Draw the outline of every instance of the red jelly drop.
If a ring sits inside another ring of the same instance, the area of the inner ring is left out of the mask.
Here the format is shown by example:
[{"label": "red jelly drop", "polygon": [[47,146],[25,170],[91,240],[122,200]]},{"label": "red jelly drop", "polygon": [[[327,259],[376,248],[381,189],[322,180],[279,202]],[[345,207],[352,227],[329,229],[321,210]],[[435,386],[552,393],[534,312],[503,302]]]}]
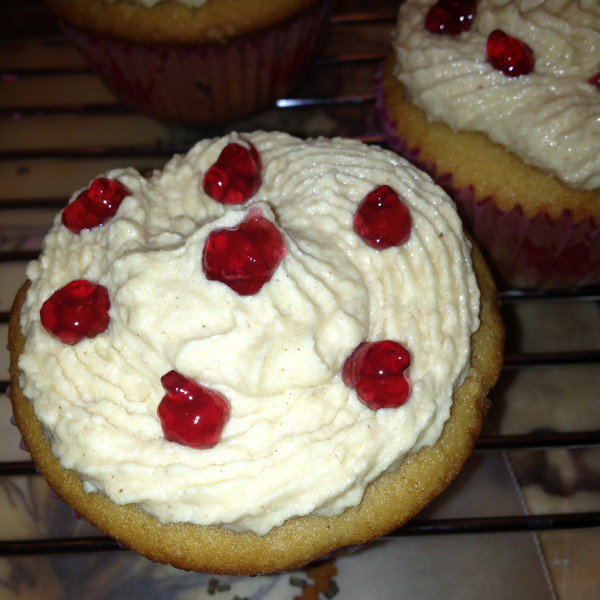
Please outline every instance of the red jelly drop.
[{"label": "red jelly drop", "polygon": [[492,65],[492,67],[510,77],[515,77],[528,74],[533,71],[535,63],[533,52],[529,46],[520,40],[508,35],[501,30],[493,30],[488,37],[486,48],[486,54],[488,62]]},{"label": "red jelly drop", "polygon": [[80,193],[75,200],[65,207],[62,214],[62,222],[72,233],[79,233],[84,229],[90,229],[102,225],[115,215],[123,199],[132,193],[119,181],[101,177],[94,180],[88,189]]},{"label": "red jelly drop", "polygon": [[371,409],[389,408],[398,407],[406,403],[410,394],[410,385],[406,375],[406,371],[410,365],[410,354],[404,346],[392,340],[384,340],[376,342],[364,342],[359,345],[348,358],[344,365],[342,375],[344,383],[355,390],[360,400]]},{"label": "red jelly drop", "polygon": [[106,330],[109,324],[108,312],[110,307],[110,303],[107,289],[103,286],[92,283],[86,280],[75,280],[55,291],[43,304],[40,311],[41,322],[48,332],[64,343],[73,345],[85,338],[92,338]]},{"label": "red jelly drop", "polygon": [[229,143],[225,147],[214,164],[206,172],[203,179],[203,188],[206,194],[216,201],[225,204],[242,204],[254,195],[262,183],[261,162],[258,152],[252,144],[248,142],[248,148],[238,143]]},{"label": "red jelly drop", "polygon": [[202,263],[206,279],[219,281],[227,285],[239,295],[252,295],[258,292],[265,283],[269,281],[286,252],[283,236],[274,224],[262,216],[260,210],[254,209],[249,212],[246,218],[237,227],[213,231],[208,237],[204,249]]},{"label": "red jelly drop", "polygon": [[409,239],[411,228],[411,217],[408,209],[393,189],[386,185],[378,187],[367,195],[358,208],[354,218],[354,230],[368,246],[380,250],[405,243]]},{"label": "red jelly drop", "polygon": [[592,76],[588,81],[590,84],[595,86],[596,88],[600,89],[600,70],[599,72]]},{"label": "red jelly drop", "polygon": [[161,378],[161,382],[166,392],[157,409],[165,439],[190,447],[206,449],[215,446],[220,440],[223,428],[229,417],[230,410],[228,401],[220,394],[213,390],[197,384],[172,369]]},{"label": "red jelly drop", "polygon": [[457,35],[470,29],[476,14],[477,6],[477,0],[440,0],[430,8],[426,16],[425,23],[425,28],[432,33],[446,35]]}]

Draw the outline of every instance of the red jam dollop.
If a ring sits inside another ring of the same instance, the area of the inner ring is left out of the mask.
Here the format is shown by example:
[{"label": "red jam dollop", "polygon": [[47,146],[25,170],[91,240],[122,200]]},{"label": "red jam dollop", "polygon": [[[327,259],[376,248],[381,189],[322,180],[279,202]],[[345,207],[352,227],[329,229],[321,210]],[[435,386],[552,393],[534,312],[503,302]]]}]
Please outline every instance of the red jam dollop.
[{"label": "red jam dollop", "polygon": [[81,279],[72,281],[65,286],[55,291],[43,304],[40,311],[41,323],[49,333],[65,344],[73,345],[85,338],[92,338],[107,330],[109,323],[109,314],[110,302],[108,292],[104,286]]},{"label": "red jam dollop", "polygon": [[477,0],[440,0],[428,10],[425,21],[425,27],[430,33],[445,35],[458,35],[463,32],[468,31],[471,27],[477,11]]},{"label": "red jam dollop", "polygon": [[75,200],[65,207],[62,214],[62,223],[71,231],[78,234],[84,229],[90,229],[104,224],[115,215],[123,199],[131,193],[129,189],[117,180],[100,177],[94,180],[88,188],[80,193]]},{"label": "red jam dollop", "polygon": [[271,278],[286,253],[286,249],[282,234],[273,223],[264,217],[259,209],[252,209],[237,227],[213,231],[208,237],[204,248],[202,260],[203,269],[207,279],[223,282],[239,295],[252,295],[257,293]]},{"label": "red jam dollop", "polygon": [[162,376],[161,381],[166,393],[159,404],[157,411],[165,438],[169,441],[194,448],[208,449],[214,446],[220,441],[223,428],[229,417],[230,410],[228,401],[219,393],[194,382],[173,370]]},{"label": "red jam dollop", "polygon": [[262,183],[261,162],[257,149],[247,141],[248,147],[237,143],[230,143],[225,146],[217,160],[206,172],[203,179],[203,189],[208,196],[221,203],[231,205],[244,203],[254,195]]},{"label": "red jam dollop", "polygon": [[344,383],[355,390],[359,399],[367,406],[373,410],[398,407],[406,403],[410,394],[410,386],[406,372],[410,365],[410,352],[401,344],[392,340],[384,340],[375,342],[364,342],[358,345],[344,363],[342,374]]},{"label": "red jam dollop", "polygon": [[360,204],[354,217],[354,230],[368,246],[380,250],[404,244],[410,236],[411,226],[411,218],[408,208],[393,189],[385,184],[371,191]]},{"label": "red jam dollop", "polygon": [[591,77],[588,81],[589,83],[599,89],[600,89],[600,71],[599,71]]},{"label": "red jam dollop", "polygon": [[516,77],[528,74],[533,71],[535,64],[533,52],[531,48],[522,41],[509,35],[498,29],[491,32],[488,37],[486,47],[486,56],[488,61],[495,69],[500,71],[509,77]]}]

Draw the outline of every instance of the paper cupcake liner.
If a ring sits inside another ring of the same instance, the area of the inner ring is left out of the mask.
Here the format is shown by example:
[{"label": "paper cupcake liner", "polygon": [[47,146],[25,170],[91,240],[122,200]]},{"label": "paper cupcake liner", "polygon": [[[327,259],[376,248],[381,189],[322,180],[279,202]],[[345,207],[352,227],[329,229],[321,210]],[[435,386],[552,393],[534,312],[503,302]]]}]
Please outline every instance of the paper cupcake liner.
[{"label": "paper cupcake liner", "polygon": [[455,187],[451,173],[440,173],[435,162],[422,160],[419,147],[409,147],[406,139],[398,134],[396,122],[392,121],[386,108],[381,78],[378,73],[375,91],[376,111],[390,148],[429,174],[453,199],[466,228],[483,251],[499,283],[505,286],[523,289],[567,289],[600,283],[600,226],[591,216],[579,222],[574,222],[569,211],[565,211],[558,219],[552,219],[544,209],[531,218],[524,217],[521,205],[505,211],[499,209],[491,196],[479,201],[474,200],[474,186]]},{"label": "paper cupcake liner", "polygon": [[234,39],[224,44],[168,46],[151,45],[109,39],[60,23],[66,34],[84,55],[104,83],[122,103],[138,111],[163,120],[192,124],[223,123],[252,113],[273,103],[300,83],[310,67],[323,26],[331,9],[331,1],[327,0],[270,29],[251,35]]}]

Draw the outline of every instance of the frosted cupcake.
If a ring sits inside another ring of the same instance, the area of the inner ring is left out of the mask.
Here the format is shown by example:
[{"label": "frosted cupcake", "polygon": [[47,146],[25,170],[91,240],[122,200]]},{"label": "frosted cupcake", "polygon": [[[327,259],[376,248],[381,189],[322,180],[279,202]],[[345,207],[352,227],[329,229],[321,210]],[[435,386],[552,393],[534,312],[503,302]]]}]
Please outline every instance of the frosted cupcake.
[{"label": "frosted cupcake", "polygon": [[268,106],[291,91],[307,74],[332,4],[329,0],[96,0],[43,0],[57,16],[70,39],[77,45],[108,88],[125,104],[144,113],[164,120],[195,124],[223,123],[249,114]]},{"label": "frosted cupcake", "polygon": [[112,170],[75,194],[46,237],[41,257],[27,268],[28,279],[16,301],[10,319],[11,393],[16,421],[40,471],[59,495],[95,526],[148,558],[181,568],[219,573],[252,574],[292,569],[338,549],[368,542],[403,524],[436,497],[461,470],[481,429],[486,396],[501,368],[503,335],[494,283],[479,253],[465,236],[451,199],[429,177],[392,152],[344,139],[301,140],[282,133],[257,132],[198,142],[187,155],[176,156],[147,180],[133,169]]},{"label": "frosted cupcake", "polygon": [[571,0],[506,1],[502,0],[459,1],[407,0],[400,9],[390,55],[377,88],[378,109],[391,147],[430,172],[452,194],[470,230],[505,284],[529,288],[563,288],[600,283],[600,189],[600,4],[594,0],[578,2]]}]

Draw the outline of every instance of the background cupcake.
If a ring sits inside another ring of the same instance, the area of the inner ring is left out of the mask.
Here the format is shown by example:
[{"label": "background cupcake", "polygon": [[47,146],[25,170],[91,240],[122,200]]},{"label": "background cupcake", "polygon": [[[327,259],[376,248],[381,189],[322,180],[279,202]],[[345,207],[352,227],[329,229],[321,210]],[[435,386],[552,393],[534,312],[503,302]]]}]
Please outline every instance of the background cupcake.
[{"label": "background cupcake", "polygon": [[303,79],[311,63],[318,40],[332,5],[332,0],[80,0],[44,0],[57,16],[66,33],[82,52],[108,88],[126,105],[160,119],[193,124],[205,124],[226,122],[251,113],[270,104],[287,93]]},{"label": "background cupcake", "polygon": [[377,86],[378,111],[391,146],[430,172],[452,194],[465,221],[505,284],[527,288],[567,288],[600,282],[600,4],[595,1],[539,1],[467,0],[460,2],[425,0],[407,0],[400,8],[393,46]]}]

